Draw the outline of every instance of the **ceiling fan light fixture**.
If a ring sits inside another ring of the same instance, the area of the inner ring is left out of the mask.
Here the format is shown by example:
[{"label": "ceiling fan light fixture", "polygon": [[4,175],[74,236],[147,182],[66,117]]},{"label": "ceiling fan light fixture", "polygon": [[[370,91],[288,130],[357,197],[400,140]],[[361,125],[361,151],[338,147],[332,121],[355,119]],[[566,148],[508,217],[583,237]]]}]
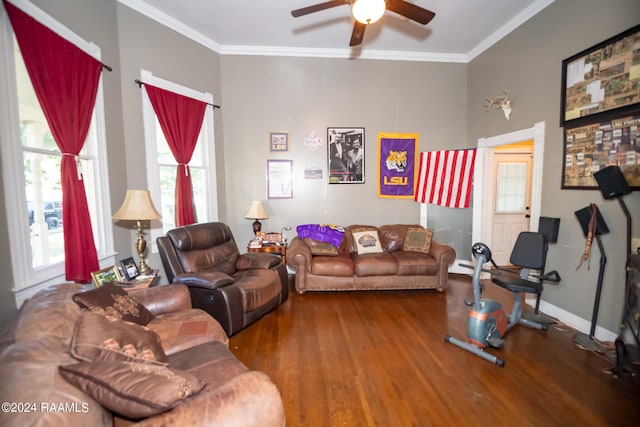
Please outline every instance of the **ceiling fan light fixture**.
[{"label": "ceiling fan light fixture", "polygon": [[354,18],[359,22],[363,24],[370,24],[379,20],[383,15],[386,9],[385,0],[356,0],[352,7],[352,13]]}]

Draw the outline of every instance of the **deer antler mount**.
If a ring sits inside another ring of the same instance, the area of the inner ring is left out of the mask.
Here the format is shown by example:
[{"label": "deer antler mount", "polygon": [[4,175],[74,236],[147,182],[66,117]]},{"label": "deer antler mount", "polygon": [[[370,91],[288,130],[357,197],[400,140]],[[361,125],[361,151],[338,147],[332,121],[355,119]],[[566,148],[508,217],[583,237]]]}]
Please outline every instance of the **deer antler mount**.
[{"label": "deer antler mount", "polygon": [[509,120],[512,110],[511,105],[511,101],[509,98],[509,92],[503,89],[503,96],[499,96],[494,98],[485,97],[487,102],[485,106],[487,113],[491,110],[491,106],[502,110],[507,120]]}]

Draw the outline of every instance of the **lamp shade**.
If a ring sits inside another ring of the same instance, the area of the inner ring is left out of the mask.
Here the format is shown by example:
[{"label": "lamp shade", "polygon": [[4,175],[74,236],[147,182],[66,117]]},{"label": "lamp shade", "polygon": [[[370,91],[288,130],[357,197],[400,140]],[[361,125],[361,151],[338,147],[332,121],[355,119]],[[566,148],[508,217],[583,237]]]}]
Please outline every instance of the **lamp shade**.
[{"label": "lamp shade", "polygon": [[123,204],[117,212],[113,215],[113,219],[122,220],[151,220],[160,219],[161,215],[155,208],[151,199],[150,192],[147,190],[127,190]]},{"label": "lamp shade", "polygon": [[245,219],[268,219],[269,217],[264,209],[261,201],[252,201],[251,205],[248,211],[245,215]]},{"label": "lamp shade", "polygon": [[370,24],[379,20],[383,15],[386,9],[385,0],[357,0],[352,7],[352,14],[357,21],[363,24]]}]

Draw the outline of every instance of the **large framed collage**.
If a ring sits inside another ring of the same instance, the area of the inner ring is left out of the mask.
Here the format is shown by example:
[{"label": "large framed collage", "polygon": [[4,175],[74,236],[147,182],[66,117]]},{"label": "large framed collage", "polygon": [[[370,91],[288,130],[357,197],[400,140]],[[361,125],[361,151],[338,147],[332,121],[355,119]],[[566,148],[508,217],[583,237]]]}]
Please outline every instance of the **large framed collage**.
[{"label": "large framed collage", "polygon": [[608,166],[618,165],[632,190],[640,190],[640,149],[639,145],[640,121],[640,24],[562,61],[562,88],[560,125],[564,128],[562,189],[594,189],[598,187],[592,174]]}]

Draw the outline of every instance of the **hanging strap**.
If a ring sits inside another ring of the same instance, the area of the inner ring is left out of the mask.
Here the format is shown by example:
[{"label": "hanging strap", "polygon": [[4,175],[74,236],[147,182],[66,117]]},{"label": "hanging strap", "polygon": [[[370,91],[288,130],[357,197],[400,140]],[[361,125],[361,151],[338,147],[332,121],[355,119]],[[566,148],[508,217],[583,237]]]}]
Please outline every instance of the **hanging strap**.
[{"label": "hanging strap", "polygon": [[584,251],[580,259],[578,266],[576,267],[576,271],[581,267],[584,261],[588,261],[587,269],[590,270],[590,253],[593,239],[597,232],[597,213],[598,209],[596,204],[592,203],[590,204],[591,210],[591,216],[590,220],[588,224],[588,229],[587,238]]}]

